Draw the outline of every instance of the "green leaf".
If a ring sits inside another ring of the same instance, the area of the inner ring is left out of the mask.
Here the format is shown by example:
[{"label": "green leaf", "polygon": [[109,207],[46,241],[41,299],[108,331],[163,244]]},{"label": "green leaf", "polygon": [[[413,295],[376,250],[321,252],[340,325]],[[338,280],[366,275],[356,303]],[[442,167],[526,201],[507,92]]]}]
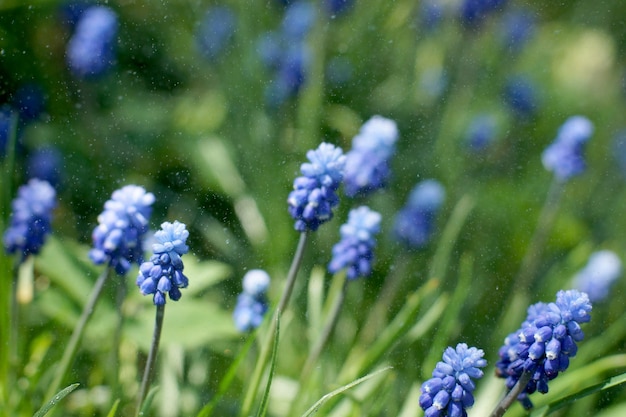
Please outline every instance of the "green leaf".
[{"label": "green leaf", "polygon": [[107,417],[114,417],[120,402],[120,399],[117,399],[113,405],[110,411],[107,415]]},{"label": "green leaf", "polygon": [[390,365],[384,368],[369,374],[356,380],[333,391],[325,395],[319,400],[308,410],[301,417],[307,417],[311,416],[317,412],[321,407],[325,403],[330,399],[370,379],[393,368]]},{"label": "green leaf", "polygon": [[571,395],[565,397],[552,403],[539,408],[535,410],[531,413],[531,417],[543,417],[580,399],[595,393],[615,387],[626,383],[626,373],[622,373],[622,374],[611,377],[601,383],[591,386]]},{"label": "green leaf", "polygon": [[54,406],[69,394],[77,388],[81,384],[75,383],[65,388],[52,397],[53,398],[38,411],[34,415],[34,417],[42,417],[48,413]]},{"label": "green leaf", "polygon": [[276,324],[273,343],[272,354],[270,365],[270,370],[267,383],[265,388],[263,397],[256,417],[265,417],[267,410],[268,400],[273,377],[274,376],[277,356],[278,348],[280,325],[280,316],[278,313],[275,318]]}]

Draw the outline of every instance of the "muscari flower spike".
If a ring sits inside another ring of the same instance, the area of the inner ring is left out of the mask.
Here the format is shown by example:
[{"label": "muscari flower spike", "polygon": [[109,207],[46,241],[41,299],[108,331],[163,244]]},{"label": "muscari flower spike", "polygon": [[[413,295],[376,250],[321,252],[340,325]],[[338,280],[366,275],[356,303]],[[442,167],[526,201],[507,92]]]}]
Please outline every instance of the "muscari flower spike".
[{"label": "muscari flower spike", "polygon": [[234,34],[237,24],[236,14],[227,6],[215,6],[208,9],[197,30],[195,39],[198,50],[208,61],[215,61],[228,46]]},{"label": "muscari flower spike", "polygon": [[67,47],[67,61],[70,69],[76,76],[84,78],[95,77],[103,74],[113,66],[115,59],[115,45],[118,29],[118,18],[116,13],[111,9],[105,6],[94,6],[88,8],[82,13]]},{"label": "muscari flower spike", "polygon": [[288,209],[290,214],[295,221],[295,229],[301,232],[309,230],[314,231],[322,224],[332,218],[333,214],[332,209],[338,205],[339,199],[336,192],[343,179],[346,158],[341,148],[327,143],[321,143],[317,149],[308,151],[307,156],[310,162],[301,164],[301,171],[302,175],[294,180],[294,190],[288,195]]},{"label": "muscari flower spike", "polygon": [[118,275],[124,275],[130,268],[133,262],[141,263],[143,259],[143,240],[148,228],[149,219],[152,211],[152,205],[155,199],[153,193],[147,193],[143,187],[135,185],[128,185],[112,193],[112,198],[105,203],[104,210],[98,217],[99,224],[92,233],[93,247],[89,253],[90,259],[97,265],[107,263],[115,270]]},{"label": "muscari flower spike", "polygon": [[345,177],[345,194],[350,197],[358,195],[363,195],[384,187],[389,177],[390,172],[389,165],[389,160],[395,152],[395,145],[398,138],[398,131],[396,123],[392,120],[379,116],[374,116],[362,126],[359,133],[353,139],[352,149],[346,154]]},{"label": "muscari flower spike", "polygon": [[270,283],[270,277],[265,271],[258,269],[249,270],[244,276],[243,281],[243,291],[238,297],[236,305],[233,314],[235,325],[239,331],[244,332],[250,331],[258,327],[262,323],[264,316],[268,309],[267,291]]},{"label": "muscari flower spike", "polygon": [[467,416],[466,408],[471,407],[474,403],[473,392],[475,388],[474,380],[483,377],[483,372],[480,368],[487,366],[487,361],[483,358],[484,354],[483,350],[471,347],[464,343],[458,343],[456,348],[448,347],[444,352],[442,361],[438,362],[432,374],[432,378],[424,382],[421,387],[421,395],[419,399],[419,403],[424,412],[425,417],[460,417]]},{"label": "muscari flower spike", "polygon": [[24,185],[18,189],[18,196],[12,201],[12,213],[9,226],[3,237],[4,245],[8,254],[21,253],[21,262],[30,255],[36,255],[41,249],[45,241],[46,236],[51,232],[52,211],[56,206],[56,192],[48,182],[34,178]]},{"label": "muscari flower spike", "polygon": [[332,253],[333,256],[328,266],[329,273],[336,273],[344,268],[347,269],[347,279],[352,280],[361,277],[368,277],[371,273],[373,260],[374,256],[373,251],[376,245],[375,235],[379,233],[380,229],[381,215],[365,206],[351,210],[349,214],[348,222],[340,227],[341,240],[333,246]]},{"label": "muscari flower spike", "polygon": [[557,180],[564,182],[575,176],[579,175],[585,170],[586,165],[583,153],[586,143],[590,138],[594,131],[594,127],[591,121],[583,116],[573,116],[566,120],[559,130],[556,139],[546,148],[542,154],[542,161],[545,168],[549,171],[553,172]]},{"label": "muscari flower spike", "polygon": [[587,322],[591,319],[590,312],[592,307],[587,294],[576,290],[558,291],[555,303],[538,303],[529,307],[527,317],[520,329],[506,338],[504,344],[499,351],[500,360],[496,364],[496,376],[506,379],[506,387],[511,390],[524,373],[531,373],[531,378],[522,392],[517,398],[525,409],[530,409],[533,405],[528,396],[536,391],[544,394],[548,392],[548,381],[557,377],[559,373],[564,371],[569,367],[570,358],[575,356],[577,352],[577,343],[585,337],[580,324]]},{"label": "muscari flower spike", "polygon": [[611,285],[622,275],[622,263],[619,257],[613,251],[607,250],[602,250],[594,253],[590,256],[587,265],[574,276],[573,280],[575,288],[583,292],[587,293],[591,302],[602,301],[608,296]]},{"label": "muscari flower spike", "polygon": [[174,223],[166,222],[162,223],[161,229],[154,234],[153,253],[150,260],[141,264],[136,283],[143,295],[153,294],[153,303],[158,306],[166,303],[165,293],[168,293],[170,299],[177,302],[181,297],[180,288],[188,287],[188,279],[183,273],[184,266],[181,256],[187,253],[189,249],[186,243],[189,233],[186,229],[185,224],[175,221]]},{"label": "muscari flower spike", "polygon": [[433,233],[435,217],[445,199],[445,191],[442,185],[436,180],[431,179],[420,182],[416,185],[411,192],[407,203],[396,216],[394,231],[396,238],[410,248],[422,248],[428,243]]}]

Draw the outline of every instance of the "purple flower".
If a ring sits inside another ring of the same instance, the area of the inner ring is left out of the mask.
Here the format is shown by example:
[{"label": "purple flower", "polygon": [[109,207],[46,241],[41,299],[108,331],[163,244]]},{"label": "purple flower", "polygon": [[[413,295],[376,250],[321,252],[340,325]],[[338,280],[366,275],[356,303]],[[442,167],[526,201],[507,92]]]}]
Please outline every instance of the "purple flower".
[{"label": "purple flower", "polygon": [[394,233],[397,239],[410,248],[420,248],[425,246],[429,241],[434,229],[435,216],[445,199],[445,191],[442,185],[435,180],[430,179],[422,181],[414,187],[405,206],[400,211],[397,215],[394,227]]},{"label": "purple flower", "polygon": [[183,273],[184,265],[181,257],[188,252],[189,248],[186,243],[189,233],[186,229],[185,224],[176,221],[172,223],[168,222],[161,223],[161,229],[154,234],[154,241],[152,248],[154,253],[148,261],[141,264],[136,283],[143,295],[153,294],[153,304],[162,305],[166,303],[166,292],[171,300],[178,301],[181,297],[180,288],[188,287],[188,279]]},{"label": "purple flower", "polygon": [[84,11],[81,15],[73,35],[69,41],[67,48],[67,61],[72,72],[77,76],[82,78],[95,77],[103,74],[113,66],[115,58],[115,45],[118,28],[118,19],[116,13],[110,8],[103,6],[93,6]]},{"label": "purple flower", "polygon": [[602,250],[592,254],[589,258],[587,265],[573,277],[574,287],[585,293],[587,293],[591,302],[604,300],[608,295],[612,284],[622,275],[622,263],[619,257],[613,252],[609,250]]},{"label": "purple flower", "polygon": [[345,179],[345,192],[347,196],[353,197],[359,194],[366,194],[383,187],[386,183],[390,174],[389,165],[389,160],[395,152],[395,144],[398,138],[398,130],[395,121],[379,116],[374,116],[362,126],[359,133],[354,137],[352,150],[346,154]]},{"label": "purple flower", "polygon": [[264,316],[268,309],[267,292],[270,282],[270,277],[265,271],[258,269],[248,271],[244,276],[243,281],[243,291],[238,297],[236,305],[233,314],[235,325],[241,332],[246,332],[255,329],[262,323]]},{"label": "purple flower", "polygon": [[112,193],[112,198],[105,203],[104,210],[98,217],[98,226],[94,229],[92,236],[94,248],[89,252],[90,259],[96,264],[108,263],[120,275],[126,274],[133,262],[141,263],[143,256],[143,250],[142,245],[144,236],[148,229],[148,224],[154,200],[154,195],[146,192],[144,188],[136,185],[128,185]]},{"label": "purple flower", "polygon": [[576,342],[581,341],[584,337],[580,324],[590,321],[590,312],[592,307],[587,294],[576,290],[558,291],[555,303],[537,303],[529,308],[527,317],[520,329],[506,338],[504,344],[499,351],[500,360],[496,363],[496,375],[506,379],[506,387],[511,390],[524,373],[531,373],[531,378],[524,390],[517,398],[527,410],[533,406],[528,396],[536,391],[543,393],[548,393],[548,381],[553,379],[568,368],[570,358],[576,355],[577,349]]},{"label": "purple flower", "polygon": [[565,181],[584,172],[586,165],[583,154],[586,143],[590,138],[594,131],[594,127],[590,120],[583,116],[572,116],[563,123],[558,132],[556,139],[546,148],[542,154],[542,161],[545,168],[549,171],[553,172],[556,178],[560,181]]},{"label": "purple flower", "polygon": [[48,182],[37,179],[31,179],[27,184],[20,187],[18,191],[18,196],[12,201],[12,213],[9,228],[4,232],[3,241],[7,253],[21,253],[21,262],[31,254],[36,255],[43,246],[45,239],[51,230],[52,211],[56,206],[56,193],[54,189]]},{"label": "purple flower", "polygon": [[333,214],[332,209],[338,205],[339,201],[336,191],[343,179],[345,162],[346,158],[341,149],[331,144],[321,143],[317,149],[308,151],[307,156],[310,162],[301,164],[301,171],[303,175],[294,179],[294,189],[288,196],[288,205],[289,213],[295,221],[295,229],[301,232],[308,230],[315,231],[322,224],[332,218]]},{"label": "purple flower", "polygon": [[371,274],[373,258],[374,258],[373,251],[376,245],[375,235],[379,234],[380,228],[381,215],[365,206],[350,211],[348,222],[340,227],[341,240],[333,247],[332,252],[333,256],[328,266],[329,273],[336,273],[343,269],[347,269],[347,279],[352,280],[361,277],[366,277]]},{"label": "purple flower", "polygon": [[473,392],[475,388],[474,380],[481,378],[484,374],[481,369],[487,365],[487,361],[483,358],[484,354],[483,350],[473,347],[469,348],[466,343],[459,343],[456,348],[448,347],[443,354],[443,361],[438,362],[432,374],[432,378],[424,382],[421,387],[421,395],[419,399],[420,407],[425,411],[424,415],[428,417],[447,416],[467,416],[466,409],[474,404]]}]

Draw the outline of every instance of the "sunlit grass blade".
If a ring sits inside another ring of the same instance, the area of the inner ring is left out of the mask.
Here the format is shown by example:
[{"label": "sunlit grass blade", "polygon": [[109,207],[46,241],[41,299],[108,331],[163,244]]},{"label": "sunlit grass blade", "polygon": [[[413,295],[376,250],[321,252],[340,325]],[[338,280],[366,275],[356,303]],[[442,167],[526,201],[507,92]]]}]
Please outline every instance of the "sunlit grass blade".
[{"label": "sunlit grass blade", "polygon": [[143,402],[139,414],[138,412],[138,416],[146,416],[150,415],[148,412],[152,404],[154,398],[160,387],[159,386],[155,386],[150,389],[150,390],[146,396],[144,401]]},{"label": "sunlit grass blade", "polygon": [[376,376],[393,368],[394,367],[388,366],[384,368],[369,374],[326,394],[302,415],[302,417],[309,417],[316,413],[327,401],[336,396]]},{"label": "sunlit grass blade", "polygon": [[270,364],[270,369],[267,382],[259,409],[257,413],[257,417],[263,417],[266,415],[270,390],[275,370],[278,349],[280,326],[280,315],[276,315],[275,321],[276,321],[273,344],[272,353]]},{"label": "sunlit grass blade", "polygon": [[626,373],[622,373],[622,374],[611,377],[603,382],[586,388],[576,393],[572,394],[552,403],[539,408],[533,411],[530,416],[533,417],[541,417],[546,416],[580,399],[595,393],[609,389],[626,383]]},{"label": "sunlit grass blade", "polygon": [[77,388],[81,384],[74,383],[60,391],[55,395],[39,410],[35,413],[33,417],[42,417],[48,413],[52,408],[64,398]]},{"label": "sunlit grass blade", "polygon": [[117,399],[113,405],[111,409],[107,415],[107,417],[115,417],[120,401],[120,399]]}]

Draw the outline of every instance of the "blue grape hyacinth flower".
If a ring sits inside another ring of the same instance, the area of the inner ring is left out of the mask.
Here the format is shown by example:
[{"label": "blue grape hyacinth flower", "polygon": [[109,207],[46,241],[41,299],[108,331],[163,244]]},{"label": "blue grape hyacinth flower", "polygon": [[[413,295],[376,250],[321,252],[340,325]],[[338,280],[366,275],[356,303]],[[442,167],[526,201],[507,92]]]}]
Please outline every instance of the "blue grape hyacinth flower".
[{"label": "blue grape hyacinth flower", "polygon": [[105,203],[104,210],[98,217],[99,224],[92,233],[93,247],[89,253],[89,257],[97,265],[107,263],[120,275],[124,275],[130,268],[133,262],[141,263],[143,256],[143,240],[149,225],[149,220],[152,210],[152,205],[155,199],[153,193],[147,193],[143,187],[135,185],[128,185],[112,193],[112,198]]},{"label": "blue grape hyacinth flower", "polygon": [[258,269],[249,270],[244,276],[243,281],[243,291],[238,297],[236,305],[233,314],[235,325],[239,331],[244,332],[250,331],[260,326],[268,309],[267,293],[270,282],[270,276],[265,271]]},{"label": "blue grape hyacinth flower", "polygon": [[208,61],[215,61],[227,47],[236,30],[237,20],[233,11],[228,6],[216,6],[208,9],[196,32],[196,44],[199,51]]},{"label": "blue grape hyacinth flower", "polygon": [[336,273],[343,269],[347,269],[346,275],[348,280],[369,276],[371,273],[374,256],[373,252],[376,245],[375,236],[379,233],[380,229],[381,215],[365,206],[350,211],[348,220],[349,221],[340,227],[341,240],[333,246],[332,253],[333,256],[328,266],[329,273]]},{"label": "blue grape hyacinth flower", "polygon": [[110,8],[103,6],[94,6],[85,10],[81,15],[76,25],[75,31],[68,43],[66,55],[70,70],[77,76],[81,78],[86,78],[99,76],[105,73],[114,65],[115,57],[115,47],[118,29],[118,18],[116,13]]},{"label": "blue grape hyacinth flower", "polygon": [[542,161],[545,168],[549,171],[553,172],[557,180],[564,182],[575,176],[580,175],[586,168],[586,164],[583,153],[586,143],[590,138],[594,131],[594,126],[590,120],[583,116],[572,116],[564,122],[560,128],[554,141],[546,148],[542,154]]},{"label": "blue grape hyacinth flower", "polygon": [[528,396],[536,391],[544,394],[548,392],[548,381],[555,378],[569,367],[570,358],[577,354],[577,343],[585,337],[580,324],[590,321],[590,313],[592,306],[586,293],[576,290],[558,291],[555,303],[538,303],[529,307],[527,317],[520,329],[506,338],[504,344],[499,351],[500,360],[496,364],[496,376],[506,379],[506,387],[510,390],[514,387],[524,373],[530,373],[530,379],[523,391],[517,398],[526,409],[532,408],[532,403]]},{"label": "blue grape hyacinth flower", "polygon": [[52,211],[56,206],[56,191],[48,182],[37,179],[32,179],[25,185],[21,186],[18,190],[18,196],[12,201],[12,214],[10,220],[10,224],[3,237],[3,241],[6,251],[11,254],[20,253],[22,261],[30,255],[36,255],[42,248],[46,238],[51,230]]},{"label": "blue grape hyacinth flower", "polygon": [[332,218],[334,208],[340,203],[336,192],[343,179],[346,158],[341,148],[324,142],[315,150],[307,151],[307,157],[310,162],[301,164],[301,171],[302,175],[294,180],[294,189],[289,195],[287,200],[289,213],[295,221],[295,229],[301,232],[317,230],[320,225]]},{"label": "blue grape hyacinth flower", "polygon": [[379,116],[374,116],[362,126],[359,133],[353,139],[352,149],[346,154],[345,177],[345,194],[351,198],[359,194],[363,195],[384,187],[390,175],[389,160],[395,152],[395,145],[398,138],[398,131],[396,123],[392,120]]},{"label": "blue grape hyacinth flower", "polygon": [[189,233],[186,228],[185,224],[176,221],[172,223],[168,222],[161,223],[161,229],[154,234],[153,253],[150,260],[141,264],[136,283],[143,295],[153,294],[153,303],[158,306],[166,303],[166,292],[171,300],[178,301],[182,295],[179,289],[188,287],[188,279],[183,273],[184,266],[181,256],[187,253],[189,249],[186,243]]},{"label": "blue grape hyacinth flower", "polygon": [[474,380],[481,378],[484,374],[481,369],[487,365],[487,361],[483,358],[484,354],[483,350],[471,347],[464,343],[458,343],[456,348],[448,347],[443,354],[443,361],[438,362],[432,374],[432,378],[424,382],[421,387],[421,395],[419,399],[420,407],[425,411],[424,416],[429,417],[451,416],[458,417],[468,416],[466,410],[474,404],[474,398],[473,394],[475,387]]},{"label": "blue grape hyacinth flower", "polygon": [[602,250],[591,254],[585,267],[574,276],[573,280],[575,288],[587,294],[591,302],[604,300],[609,295],[610,287],[622,274],[622,263],[619,257],[613,251],[607,250]]},{"label": "blue grape hyacinth flower", "polygon": [[435,224],[435,217],[445,199],[445,190],[439,182],[432,179],[421,181],[416,185],[411,192],[407,203],[400,211],[397,215],[394,226],[394,234],[398,240],[410,248],[422,248],[428,243],[433,233]]}]

